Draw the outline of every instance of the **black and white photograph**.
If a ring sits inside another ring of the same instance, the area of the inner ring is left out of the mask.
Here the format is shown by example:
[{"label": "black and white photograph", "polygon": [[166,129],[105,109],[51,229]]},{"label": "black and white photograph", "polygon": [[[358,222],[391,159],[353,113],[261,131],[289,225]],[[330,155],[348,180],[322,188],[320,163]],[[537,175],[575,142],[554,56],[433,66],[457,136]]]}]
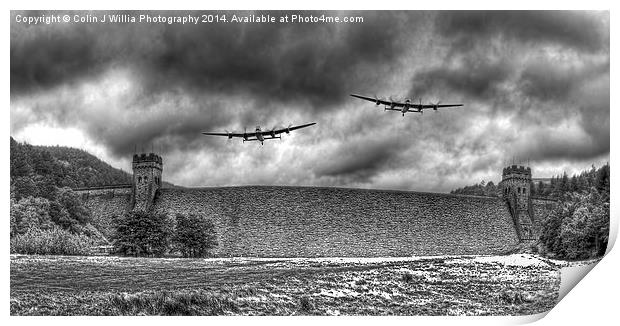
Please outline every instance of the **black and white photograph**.
[{"label": "black and white photograph", "polygon": [[586,10],[194,10],[143,11],[10,10],[10,240],[10,317],[32,316],[544,316],[572,289],[569,274],[592,269],[604,257],[614,239],[610,233],[610,11]]}]

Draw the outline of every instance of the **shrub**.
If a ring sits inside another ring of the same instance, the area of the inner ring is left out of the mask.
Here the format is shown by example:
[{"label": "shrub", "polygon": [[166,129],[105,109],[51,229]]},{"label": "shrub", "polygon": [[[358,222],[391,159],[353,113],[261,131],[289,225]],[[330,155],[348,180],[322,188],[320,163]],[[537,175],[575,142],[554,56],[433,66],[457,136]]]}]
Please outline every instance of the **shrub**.
[{"label": "shrub", "polygon": [[121,253],[126,255],[143,256],[163,256],[169,248],[170,240],[172,233],[172,225],[165,214],[159,214],[144,212],[129,212],[121,218],[119,218],[116,233],[114,238],[116,250]]},{"label": "shrub", "polygon": [[176,219],[176,226],[174,238],[175,245],[184,257],[203,257],[208,255],[210,249],[218,245],[217,244],[215,228],[212,222],[204,217],[193,214],[185,215],[181,214],[177,214]]},{"label": "shrub", "polygon": [[403,274],[402,277],[402,281],[406,283],[410,283],[414,281],[414,276],[410,273],[406,272],[408,273]]},{"label": "shrub", "polygon": [[93,239],[83,235],[74,234],[58,227],[51,228],[53,229],[44,230],[33,228],[29,229],[26,233],[16,235],[10,239],[10,252],[22,254],[79,255],[90,255],[90,247],[96,243]]},{"label": "shrub", "polygon": [[300,310],[306,312],[312,311],[315,308],[309,296],[304,296],[300,298]]},{"label": "shrub", "polygon": [[110,295],[108,301],[109,307],[113,309],[112,313],[118,315],[184,315],[221,315],[231,312],[238,312],[238,308],[236,304],[229,296],[223,295],[219,295],[203,291],[181,292],[158,291],[156,292],[146,292],[131,294],[123,293]]},{"label": "shrub", "polygon": [[509,304],[521,304],[527,301],[525,296],[521,292],[508,290],[504,290],[499,294],[500,299]]}]

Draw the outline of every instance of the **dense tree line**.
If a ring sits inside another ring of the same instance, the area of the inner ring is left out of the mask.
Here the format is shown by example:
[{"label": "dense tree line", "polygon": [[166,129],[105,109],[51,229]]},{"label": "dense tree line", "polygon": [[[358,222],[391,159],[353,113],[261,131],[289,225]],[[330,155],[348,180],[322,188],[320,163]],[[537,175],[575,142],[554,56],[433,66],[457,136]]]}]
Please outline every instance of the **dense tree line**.
[{"label": "dense tree line", "polygon": [[574,175],[570,177],[565,173],[551,178],[549,183],[545,183],[541,181],[531,186],[532,191],[532,195],[545,197],[560,198],[567,194],[576,192],[581,193],[586,192],[590,192],[591,188],[595,188],[600,193],[609,193],[610,189],[610,167],[608,163],[597,169],[594,165],[590,169]]},{"label": "dense tree line", "polygon": [[472,186],[467,186],[453,190],[449,193],[454,194],[462,194],[466,195],[485,196],[498,196],[498,191],[497,186],[491,181],[487,182],[483,181],[479,184],[471,185]]},{"label": "dense tree line", "polygon": [[114,245],[117,252],[126,255],[154,257],[160,257],[166,254],[173,254],[177,253],[185,257],[204,257],[209,255],[209,250],[217,246],[215,228],[212,222],[206,218],[195,214],[177,214],[174,219],[162,213],[144,212],[129,212],[117,219],[117,227],[114,239]]},{"label": "dense tree line", "polygon": [[[610,183],[609,175],[610,171],[609,163],[597,169],[594,165],[591,169],[569,177],[565,172],[561,175],[554,176],[547,182],[539,181],[530,183],[530,194],[535,197],[560,198],[569,193],[578,192],[578,193],[589,192],[591,188],[595,188],[599,193],[609,193]],[[484,196],[499,196],[500,193],[496,185],[491,181],[487,182],[483,181],[481,183],[451,190],[450,194],[458,194]]]}]

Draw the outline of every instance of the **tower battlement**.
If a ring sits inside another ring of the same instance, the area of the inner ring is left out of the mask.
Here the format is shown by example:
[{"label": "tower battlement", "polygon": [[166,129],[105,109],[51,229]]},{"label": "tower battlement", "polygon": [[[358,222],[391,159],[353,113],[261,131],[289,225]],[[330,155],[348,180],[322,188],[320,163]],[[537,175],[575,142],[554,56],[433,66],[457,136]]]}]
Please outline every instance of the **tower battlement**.
[{"label": "tower battlement", "polygon": [[512,178],[524,178],[531,179],[532,173],[531,174],[531,169],[532,168],[523,166],[517,165],[510,165],[512,166],[505,167],[503,170],[502,179],[504,180]]},{"label": "tower battlement", "polygon": [[143,153],[141,154],[134,154],[132,163],[134,164],[145,163],[156,163],[163,166],[163,162],[162,157],[154,153]]}]

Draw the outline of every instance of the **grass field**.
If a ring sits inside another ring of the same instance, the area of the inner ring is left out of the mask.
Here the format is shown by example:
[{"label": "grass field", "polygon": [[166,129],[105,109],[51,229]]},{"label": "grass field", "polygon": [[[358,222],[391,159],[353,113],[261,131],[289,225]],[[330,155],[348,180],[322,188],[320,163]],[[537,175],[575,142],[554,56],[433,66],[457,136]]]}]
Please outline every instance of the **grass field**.
[{"label": "grass field", "polygon": [[519,254],[504,256],[423,257],[411,258],[358,258],[274,259],[245,258],[215,259],[178,259],[95,257],[36,256],[12,255],[10,267],[10,315],[340,315],[515,315],[534,314],[549,310],[555,305],[560,284],[559,265],[535,256]]}]

